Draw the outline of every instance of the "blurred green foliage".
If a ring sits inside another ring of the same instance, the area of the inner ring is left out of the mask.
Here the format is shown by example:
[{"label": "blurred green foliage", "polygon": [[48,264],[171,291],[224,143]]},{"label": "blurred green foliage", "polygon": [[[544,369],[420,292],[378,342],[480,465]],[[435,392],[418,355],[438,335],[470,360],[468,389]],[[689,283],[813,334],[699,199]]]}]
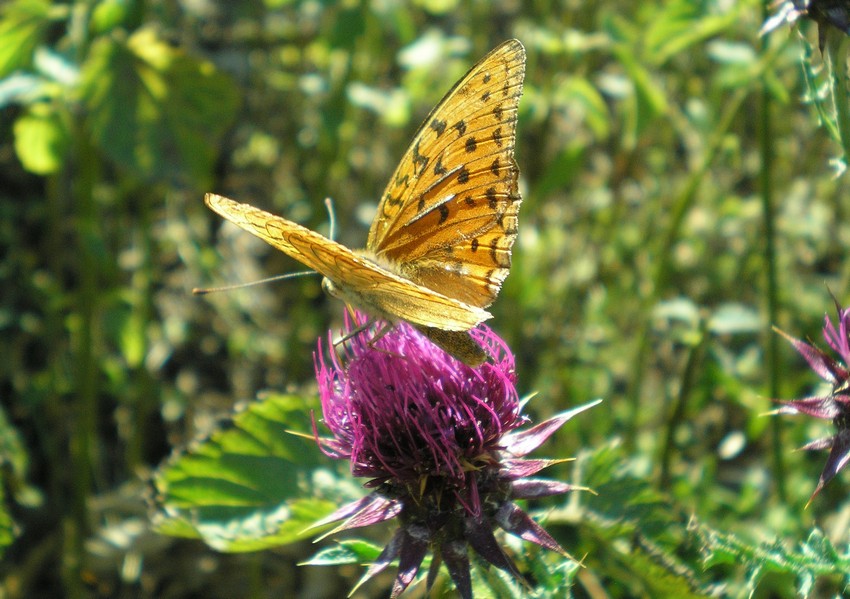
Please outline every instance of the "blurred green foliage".
[{"label": "blurred green foliage", "polygon": [[[576,571],[547,555],[550,592],[590,596],[602,587],[612,597],[725,594],[781,597],[838,595],[846,585],[847,485],[840,476],[805,510],[825,457],[792,450],[829,432],[828,423],[764,417],[774,398],[813,394],[815,378],[769,328],[775,324],[796,336],[817,338],[830,291],[847,304],[850,242],[841,95],[831,92],[846,79],[844,36],[831,37],[822,56],[814,24],[803,19],[758,36],[767,14],[760,2],[502,2],[402,1],[325,3],[314,1],[11,0],[0,6],[0,328],[0,429],[4,509],[0,509],[2,593],[6,596],[229,596],[339,596],[353,586],[358,570],[294,567],[316,552],[290,535],[276,552],[230,555],[154,533],[145,506],[150,471],[180,447],[265,390],[293,394],[315,409],[312,356],[319,335],[339,324],[342,306],[323,297],[317,277],[195,298],[191,288],[249,281],[299,268],[293,261],[223,223],[203,207],[202,193],[214,190],[327,232],[324,197],[333,197],[343,244],[362,247],[378,195],[422,117],[477,58],[508,37],[520,38],[529,53],[517,148],[524,200],[512,271],[493,309],[492,324],[517,354],[521,391],[539,393],[529,408],[536,420],[600,396],[605,403],[580,416],[539,453],[583,459],[548,472],[596,490],[542,506],[560,542],[586,565]],[[346,496],[357,487],[306,440],[279,440],[304,446],[297,464],[274,463],[315,476],[293,475],[293,506],[321,485],[322,502],[342,485]],[[243,437],[249,416],[196,448]],[[232,533],[194,530],[188,515],[181,536]],[[531,561],[526,567],[542,581],[546,567]],[[380,580],[357,592],[380,597]],[[275,426],[306,431],[292,420]]]}]

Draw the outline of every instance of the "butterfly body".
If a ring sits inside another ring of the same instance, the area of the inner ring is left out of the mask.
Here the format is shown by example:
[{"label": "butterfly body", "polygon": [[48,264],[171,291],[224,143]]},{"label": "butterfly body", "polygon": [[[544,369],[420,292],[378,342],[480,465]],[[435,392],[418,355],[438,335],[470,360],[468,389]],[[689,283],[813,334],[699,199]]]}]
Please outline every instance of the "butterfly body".
[{"label": "butterfly body", "polygon": [[513,157],[517,108],[524,76],[525,52],[519,41],[510,39],[489,53],[462,78],[426,118],[385,189],[363,251],[354,251],[291,221],[212,193],[205,196],[206,204],[223,217],[322,274],[325,291],[352,306],[388,322],[408,321],[441,347],[467,364],[477,365],[487,357],[466,332],[492,316],[484,309],[492,303],[510,269],[510,252],[517,233],[519,204],[518,169]]}]

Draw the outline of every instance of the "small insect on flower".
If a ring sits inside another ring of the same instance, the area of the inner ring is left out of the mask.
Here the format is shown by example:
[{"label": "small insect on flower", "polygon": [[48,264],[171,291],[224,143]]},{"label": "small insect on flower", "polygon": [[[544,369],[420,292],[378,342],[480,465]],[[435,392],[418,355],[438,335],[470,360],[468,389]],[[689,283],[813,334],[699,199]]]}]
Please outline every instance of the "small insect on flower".
[{"label": "small insect on flower", "polygon": [[[492,359],[475,369],[431,345],[425,337],[409,325],[402,324],[377,339],[369,339],[375,328],[349,340],[339,357],[331,344],[327,355],[320,344],[315,363],[324,420],[333,437],[316,439],[325,455],[350,461],[352,475],[368,478],[369,495],[336,511],[316,526],[345,520],[329,534],[398,518],[401,526],[360,582],[370,579],[398,558],[399,566],[391,597],[399,596],[413,581],[428,551],[434,553],[426,583],[430,589],[443,562],[462,597],[472,598],[469,547],[490,564],[521,577],[516,566],[497,541],[493,531],[496,527],[566,556],[560,545],[515,503],[516,499],[539,498],[568,492],[576,487],[557,481],[533,477],[542,469],[563,460],[523,459],[572,417],[598,402],[565,412],[520,433],[514,430],[527,423],[517,392],[514,359],[504,341],[483,325],[470,332]],[[348,331],[366,321],[363,314],[345,321]]]},{"label": "small insect on flower", "polygon": [[850,457],[850,371],[848,367],[850,363],[850,308],[842,309],[836,300],[836,307],[838,314],[838,330],[826,314],[823,335],[830,348],[839,356],[837,360],[816,346],[792,337],[778,329],[774,329],[787,339],[806,360],[815,373],[832,385],[832,390],[827,394],[780,402],[784,404],[776,413],[793,414],[802,413],[819,418],[832,420],[837,432],[834,435],[811,442],[800,448],[806,450],[822,450],[829,449],[830,453],[815,490],[812,495],[812,499],[846,466]]}]

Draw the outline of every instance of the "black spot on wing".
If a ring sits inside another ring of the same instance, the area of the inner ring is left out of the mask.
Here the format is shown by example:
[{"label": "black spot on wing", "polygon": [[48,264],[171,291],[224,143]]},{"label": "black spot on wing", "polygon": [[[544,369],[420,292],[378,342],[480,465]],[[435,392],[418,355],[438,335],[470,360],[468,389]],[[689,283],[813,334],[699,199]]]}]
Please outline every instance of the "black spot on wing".
[{"label": "black spot on wing", "polygon": [[501,127],[497,127],[493,132],[492,138],[495,143],[498,147],[502,147],[503,142],[502,139]]},{"label": "black spot on wing", "polygon": [[437,119],[436,118],[430,122],[430,128],[436,132],[438,138],[443,134],[445,130],[447,125],[446,121]]},{"label": "black spot on wing", "polygon": [[474,136],[470,136],[465,143],[465,151],[468,153],[472,153],[476,150],[477,146],[476,140]]},{"label": "black spot on wing", "polygon": [[434,174],[440,176],[446,174],[448,171],[442,163],[442,156],[440,156],[437,161],[435,165],[433,170]]},{"label": "black spot on wing", "polygon": [[[493,263],[502,268],[510,268],[511,264],[511,258],[510,253],[499,247],[500,238],[494,238],[490,245],[490,256]],[[502,258],[500,262],[500,257]]]},{"label": "black spot on wing", "polygon": [[458,173],[457,180],[460,184],[466,184],[469,180],[470,174],[468,169],[464,165]]},{"label": "black spot on wing", "polygon": [[418,140],[413,149],[412,154],[412,160],[415,166],[419,166],[419,173],[423,172],[427,165],[429,161],[428,157],[420,154],[419,147],[420,143]]},{"label": "black spot on wing", "polygon": [[444,223],[448,218],[450,213],[449,209],[445,204],[441,204],[438,209],[440,215],[438,224]]}]

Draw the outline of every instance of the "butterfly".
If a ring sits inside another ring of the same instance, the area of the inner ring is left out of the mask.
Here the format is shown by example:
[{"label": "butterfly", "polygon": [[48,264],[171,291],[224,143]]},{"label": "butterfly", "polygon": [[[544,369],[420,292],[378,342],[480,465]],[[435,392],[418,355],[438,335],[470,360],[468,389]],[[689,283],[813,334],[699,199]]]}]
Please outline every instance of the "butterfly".
[{"label": "butterfly", "polygon": [[249,205],[208,192],[204,201],[213,211],[323,275],[323,289],[350,306],[389,323],[406,321],[444,350],[468,365],[478,366],[487,356],[467,331],[492,316],[486,309],[495,299],[511,267],[511,250],[518,232],[518,212],[521,200],[518,188],[519,171],[514,156],[517,112],[525,71],[525,50],[519,40],[511,39],[496,47],[462,77],[425,119],[384,190],[363,251],[354,251],[302,226]]}]

